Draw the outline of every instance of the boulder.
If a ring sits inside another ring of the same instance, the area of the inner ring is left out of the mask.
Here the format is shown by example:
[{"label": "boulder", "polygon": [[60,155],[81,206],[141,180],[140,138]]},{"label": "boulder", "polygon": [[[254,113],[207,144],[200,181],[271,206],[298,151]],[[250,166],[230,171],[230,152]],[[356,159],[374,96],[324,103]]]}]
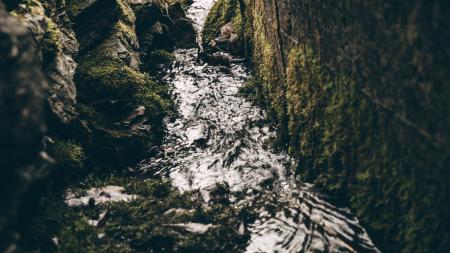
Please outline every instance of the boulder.
[{"label": "boulder", "polygon": [[135,7],[136,16],[137,16],[136,26],[137,35],[141,44],[141,48],[144,53],[154,50],[164,50],[171,51],[175,48],[191,48],[196,46],[196,33],[192,23],[187,17],[182,5],[179,2],[159,4],[152,2],[147,2],[138,6],[140,8]]},{"label": "boulder", "polygon": [[40,55],[41,67],[44,71],[48,80],[49,88],[48,102],[50,110],[57,117],[51,117],[65,124],[70,123],[76,115],[76,108],[75,110],[77,92],[76,87],[73,81],[73,77],[77,65],[74,58],[78,52],[78,44],[70,22],[61,5],[53,1],[47,1],[45,6],[37,0],[33,0],[32,4],[24,5],[19,5],[15,12],[23,23],[31,30],[34,37],[40,50]]},{"label": "boulder", "polygon": [[232,54],[236,56],[243,56],[245,53],[245,42],[242,33],[236,30],[235,25],[234,27],[233,22],[229,22],[222,26],[218,31],[214,38],[209,41],[206,48],[213,51],[217,51],[226,52]]},{"label": "boulder", "polygon": [[228,52],[237,52],[240,48],[241,47],[239,38],[238,34],[234,31],[234,28],[232,22],[230,22],[221,27],[219,35],[214,39],[215,45],[220,48]]},{"label": "boulder", "polygon": [[[77,131],[86,147],[87,155],[94,164],[105,166],[112,166],[122,168],[127,165],[133,164],[143,157],[148,149],[159,143],[163,135],[162,119],[166,109],[166,101],[154,90],[162,90],[145,73],[141,72],[141,45],[148,45],[138,41],[135,15],[128,1],[120,0],[111,1],[99,0],[79,13],[75,19],[74,29],[80,41],[81,50],[78,59],[79,66],[75,75],[75,79],[79,92],[80,112],[79,125],[81,129]],[[153,44],[155,40],[161,40],[163,44],[168,44],[164,38],[168,38],[168,27],[158,21],[162,16],[156,16],[152,25],[150,43]],[[149,12],[153,9],[149,8],[143,11]],[[152,14],[148,18],[155,18]]]},{"label": "boulder", "polygon": [[117,0],[113,1],[107,0],[99,0],[84,9],[73,19],[74,25],[74,30],[80,43],[80,54],[86,54],[101,55],[105,57],[120,60],[133,69],[138,69],[140,62],[138,51],[139,45],[135,32],[135,22],[136,18],[129,4],[124,0]]}]

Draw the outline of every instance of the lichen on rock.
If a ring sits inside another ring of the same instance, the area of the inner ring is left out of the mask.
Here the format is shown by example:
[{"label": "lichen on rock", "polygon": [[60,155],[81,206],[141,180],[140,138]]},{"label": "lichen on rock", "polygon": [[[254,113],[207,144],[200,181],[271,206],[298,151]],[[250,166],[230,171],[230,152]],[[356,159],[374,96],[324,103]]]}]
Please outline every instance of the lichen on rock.
[{"label": "lichen on rock", "polygon": [[65,7],[63,4],[53,1],[41,2],[37,0],[27,0],[20,4],[14,13],[32,32],[34,37],[37,41],[42,53],[40,55],[42,68],[47,75],[49,86],[49,94],[48,99],[50,108],[58,120],[65,124],[70,123],[76,115],[76,88],[73,81],[73,77],[77,65],[74,58],[78,52],[78,43],[67,16],[61,9]]}]

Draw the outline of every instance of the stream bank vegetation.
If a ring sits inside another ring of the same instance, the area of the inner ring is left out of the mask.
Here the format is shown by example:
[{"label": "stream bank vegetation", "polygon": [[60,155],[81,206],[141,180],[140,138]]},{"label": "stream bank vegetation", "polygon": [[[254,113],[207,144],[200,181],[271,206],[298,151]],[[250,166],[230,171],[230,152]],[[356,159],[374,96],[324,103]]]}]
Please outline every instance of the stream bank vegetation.
[{"label": "stream bank vegetation", "polygon": [[[217,203],[208,208],[204,207],[204,203],[198,192],[189,192],[182,194],[172,188],[170,182],[159,179],[153,179],[145,180],[118,174],[101,177],[97,174],[88,177],[72,191],[76,190],[80,196],[84,195],[86,190],[107,185],[119,185],[124,187],[126,193],[136,195],[136,198],[127,203],[121,202],[109,202],[93,204],[91,200],[88,206],[68,206],[64,197],[59,193],[48,196],[41,214],[42,218],[33,220],[24,233],[26,239],[20,247],[18,252],[188,252],[234,252],[243,250],[250,235],[238,233],[242,215],[236,210],[227,205]],[[229,217],[241,217],[233,219]]]},{"label": "stream bank vegetation", "polygon": [[[35,252],[234,252],[243,250],[249,237],[248,232],[239,233],[239,228],[248,215],[226,203],[213,202],[206,206],[198,192],[180,193],[162,178],[142,178],[129,170],[139,161],[157,152],[165,134],[163,119],[175,112],[166,86],[154,78],[161,64],[169,63],[174,60],[172,52],[175,48],[190,48],[196,45],[195,29],[184,13],[191,1],[165,0],[151,1],[103,0],[93,1],[26,0],[6,6],[12,10],[10,15],[5,12],[0,0],[0,13],[11,19],[16,19],[29,30],[36,43],[37,60],[26,58],[43,72],[43,78],[36,80],[49,95],[31,94],[48,113],[37,138],[43,140],[36,150],[41,154],[40,162],[26,168],[34,173],[33,180],[20,182],[26,191],[10,197],[17,200],[6,208],[11,215],[9,222],[3,215],[0,221],[0,251]],[[68,206],[69,197],[86,197],[92,190],[100,196],[90,198],[86,205]],[[134,196],[129,202],[98,201],[102,199],[113,199],[115,195]],[[108,192],[108,189],[123,189],[122,192]]]},{"label": "stream bank vegetation", "polygon": [[[129,169],[139,161],[158,152],[164,136],[163,118],[175,113],[166,87],[154,78],[159,64],[173,61],[173,48],[194,47],[196,37],[192,23],[186,18],[185,11],[191,0],[128,1],[124,0],[0,0],[1,67],[0,92],[1,150],[5,157],[1,161],[0,251],[35,252],[194,252],[202,251],[227,252],[243,251],[249,239],[248,231],[239,228],[253,222],[255,215],[248,207],[230,206],[224,196],[231,194],[226,186],[218,185],[212,202],[207,205],[201,201],[198,192],[179,193],[168,182],[158,177],[142,179]],[[449,49],[450,33],[446,16],[450,10],[445,0],[431,2],[403,0],[387,3],[350,0],[340,1],[289,0],[279,1],[218,0],[207,17],[202,42],[207,50],[228,52],[237,57],[250,59],[257,76],[241,90],[267,111],[268,118],[276,125],[279,133],[276,143],[298,161],[292,172],[299,180],[313,183],[340,204],[350,207],[364,225],[379,248],[386,252],[445,252],[449,249],[450,183],[449,86]],[[67,206],[68,187],[72,197],[86,197],[87,191],[100,189],[103,198],[113,198],[102,188],[109,185],[123,187],[123,195],[136,197],[127,202],[101,202],[92,197],[85,206]],[[233,193],[238,201],[243,193]],[[262,198],[257,204],[265,205]],[[284,208],[276,205],[273,210]]]},{"label": "stream bank vegetation", "polygon": [[[449,244],[449,192],[450,172],[448,168],[450,144],[449,127],[449,73],[445,68],[449,59],[441,56],[449,51],[441,47],[450,37],[444,16],[449,10],[444,1],[422,4],[418,1],[401,1],[389,4],[365,3],[350,0],[341,2],[327,1],[319,3],[312,1],[253,1],[219,0],[211,11],[204,33],[205,46],[215,47],[227,23],[231,23],[239,36],[245,36],[250,45],[252,62],[257,75],[242,91],[268,111],[268,118],[278,125],[279,143],[299,162],[295,172],[301,181],[311,182],[334,198],[335,203],[350,207],[366,227],[381,250],[388,252],[446,252]],[[247,24],[242,23],[244,15]]]}]

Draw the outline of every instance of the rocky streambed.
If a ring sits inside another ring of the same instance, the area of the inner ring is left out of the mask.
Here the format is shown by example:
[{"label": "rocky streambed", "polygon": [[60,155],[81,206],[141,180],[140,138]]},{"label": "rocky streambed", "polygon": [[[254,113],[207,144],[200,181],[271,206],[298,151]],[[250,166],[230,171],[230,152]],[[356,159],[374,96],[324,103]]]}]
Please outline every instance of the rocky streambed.
[{"label": "rocky streambed", "polygon": [[[239,91],[250,77],[251,73],[244,65],[232,63],[228,66],[214,66],[198,61],[198,49],[185,49],[175,51],[176,61],[162,73],[162,79],[170,88],[171,94],[177,106],[178,115],[165,120],[168,134],[163,145],[163,152],[151,159],[142,163],[139,169],[143,174],[160,176],[169,179],[176,188],[183,192],[199,191],[206,206],[218,203],[232,206],[249,214],[240,217],[239,234],[249,233],[249,241],[245,248],[245,252],[378,252],[364,229],[348,209],[336,207],[329,203],[309,185],[298,183],[290,172],[293,161],[289,156],[281,152],[276,152],[270,148],[270,142],[275,136],[275,131],[265,120],[264,112],[241,96]],[[194,1],[188,12],[188,16],[193,19],[198,30],[201,30],[209,9],[215,1],[211,0]]]},{"label": "rocky streambed", "polygon": [[[100,142],[94,138],[89,145],[101,147],[102,152],[89,152],[89,157],[102,158],[102,166],[92,162],[82,167],[90,173],[76,171],[81,180],[70,178],[67,183],[55,186],[40,204],[42,210],[19,231],[23,238],[16,238],[18,245],[9,246],[8,250],[20,252],[379,252],[365,230],[348,209],[334,206],[311,185],[302,183],[292,173],[295,162],[289,155],[274,149],[272,143],[276,136],[276,130],[266,119],[265,112],[243,96],[240,91],[252,77],[252,71],[228,55],[219,55],[220,62],[204,62],[199,55],[199,48],[177,49],[171,56],[164,41],[172,41],[168,47],[178,46],[177,31],[184,26],[174,25],[170,37],[164,36],[164,27],[170,30],[171,17],[178,13],[184,23],[188,22],[179,3],[164,13],[164,1],[157,8],[151,4],[142,8],[134,7],[134,11],[139,14],[130,29],[114,30],[133,38],[128,32],[132,28],[137,31],[139,42],[132,40],[144,53],[130,50],[136,58],[128,63],[132,67],[123,66],[122,60],[117,60],[113,49],[107,55],[114,64],[109,66],[109,62],[90,53],[80,59],[75,77],[79,89],[81,101],[108,115],[117,103],[115,91],[127,80],[137,85],[157,90],[167,87],[176,110],[164,119],[166,133],[162,146],[153,145],[151,133],[159,135],[163,129],[157,124],[147,124],[148,118],[162,117],[151,104],[164,104],[167,98],[163,100],[151,92],[131,94],[138,99],[131,102],[132,116],[121,122],[140,135],[130,134],[133,139],[125,142]],[[194,0],[187,8],[187,17],[191,19],[198,33],[197,40],[201,45],[201,31],[214,0]],[[102,10],[108,2],[102,1],[83,12],[89,19],[77,15],[75,29],[82,46],[92,42],[84,29],[87,22],[93,19],[89,14]],[[106,99],[108,106],[98,106],[86,84],[104,85],[113,91],[114,97]],[[141,74],[139,68],[152,66],[162,56],[168,64],[159,66],[158,80],[147,80],[149,73]],[[136,166],[121,171],[119,164],[130,164],[129,158],[138,159],[145,148],[150,158],[142,161]],[[155,7],[164,22],[157,22],[148,30],[144,29],[153,16]],[[91,124],[95,127],[99,120],[98,114],[90,115]],[[108,131],[114,139],[123,137],[119,131]],[[141,144],[137,151],[127,146],[137,142]],[[125,71],[118,80],[109,78]],[[69,155],[76,150],[71,142]],[[56,151],[65,150],[56,144]],[[142,61],[139,67],[134,63]]]}]

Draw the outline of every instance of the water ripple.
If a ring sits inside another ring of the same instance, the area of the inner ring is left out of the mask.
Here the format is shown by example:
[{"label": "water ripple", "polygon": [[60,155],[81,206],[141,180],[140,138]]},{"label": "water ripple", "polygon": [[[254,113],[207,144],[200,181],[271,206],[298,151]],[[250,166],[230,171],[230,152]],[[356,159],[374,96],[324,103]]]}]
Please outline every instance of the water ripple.
[{"label": "water ripple", "polygon": [[[219,184],[227,184],[232,192],[240,192],[245,196],[232,204],[243,205],[256,211],[258,215],[255,221],[245,226],[252,234],[246,252],[378,252],[365,230],[359,224],[357,219],[346,209],[338,208],[327,202],[309,185],[298,183],[291,174],[294,162],[287,154],[274,152],[266,147],[269,140],[275,136],[275,130],[265,123],[264,111],[256,107],[237,94],[238,90],[250,76],[243,65],[232,64],[229,70],[223,72],[223,68],[197,62],[197,49],[176,51],[176,61],[163,74],[162,80],[168,84],[173,98],[177,106],[179,115],[165,120],[168,133],[161,154],[142,164],[140,170],[170,178],[175,186],[182,191],[198,189],[202,191],[206,202],[209,197],[209,192]],[[214,0],[200,0],[194,2],[189,12],[199,30]]]}]

